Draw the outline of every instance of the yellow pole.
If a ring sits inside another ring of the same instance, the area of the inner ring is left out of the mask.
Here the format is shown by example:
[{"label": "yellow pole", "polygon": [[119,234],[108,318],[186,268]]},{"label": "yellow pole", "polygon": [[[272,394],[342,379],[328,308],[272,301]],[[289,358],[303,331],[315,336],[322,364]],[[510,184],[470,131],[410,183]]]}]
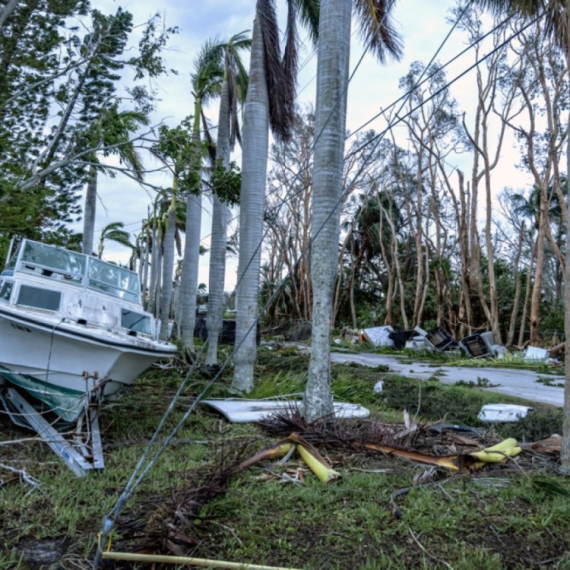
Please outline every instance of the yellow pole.
[{"label": "yellow pole", "polygon": [[176,564],[183,564],[211,568],[217,568],[227,570],[297,570],[292,568],[278,567],[240,563],[176,556],[139,554],[135,553],[109,552],[102,552],[102,557],[106,559],[138,562]]}]

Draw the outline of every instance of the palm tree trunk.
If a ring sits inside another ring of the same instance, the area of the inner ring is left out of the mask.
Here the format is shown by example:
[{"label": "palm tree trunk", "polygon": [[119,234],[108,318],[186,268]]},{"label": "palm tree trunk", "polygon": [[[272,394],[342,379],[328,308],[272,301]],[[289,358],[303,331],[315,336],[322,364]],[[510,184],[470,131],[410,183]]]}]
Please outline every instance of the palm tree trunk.
[{"label": "palm tree trunk", "polygon": [[82,253],[89,255],[93,254],[94,235],[96,211],[97,191],[97,172],[94,166],[91,166],[90,168],[87,186],[84,213],[83,241],[82,246]]},{"label": "palm tree trunk", "polygon": [[154,310],[155,304],[156,284],[158,268],[158,258],[160,246],[158,242],[158,236],[156,216],[155,216],[152,222],[152,241],[151,239],[152,247],[150,273],[149,295],[148,302],[146,306],[147,309],[154,314],[156,314]]},{"label": "palm tree trunk", "polygon": [[150,254],[150,237],[148,229],[145,229],[144,251],[144,255],[142,264],[141,279],[141,287],[143,298],[143,304],[146,299],[148,294],[148,278],[149,274]]},{"label": "palm tree trunk", "polygon": [[[184,351],[194,352],[194,333],[196,318],[196,302],[198,282],[199,262],[201,227],[202,199],[201,194],[189,194],[187,200],[187,210],[186,219],[184,256],[182,265],[180,295],[180,329]],[[197,146],[200,142],[200,122],[202,103],[200,97],[196,96],[194,110],[193,141]],[[198,152],[193,160],[193,167],[198,173],[201,169],[201,157]]]},{"label": "palm tree trunk", "polygon": [[320,8],[315,131],[316,135],[313,169],[313,208],[311,264],[311,274],[313,285],[313,319],[311,353],[306,390],[304,398],[305,415],[309,421],[333,414],[333,401],[330,383],[330,350],[333,289],[336,276],[340,226],[340,200],[342,193],[343,159],[346,117],[346,97],[349,67],[351,15],[351,0],[322,0]]},{"label": "palm tree trunk", "polygon": [[160,303],[161,309],[161,317],[160,340],[168,340],[169,336],[169,327],[170,309],[173,286],[173,274],[175,250],[176,214],[176,179],[175,181],[172,200],[167,215],[167,225],[163,247],[164,252],[162,270],[162,280],[163,284],[161,294],[161,299]]},{"label": "palm tree trunk", "polygon": [[254,383],[253,372],[257,351],[256,342],[257,300],[259,284],[260,262],[267,164],[269,123],[268,106],[268,96],[265,71],[265,59],[262,35],[258,18],[256,17],[253,27],[250,67],[250,77],[246,101],[244,108],[240,221],[240,233],[238,279],[236,302],[236,345],[237,349],[234,359],[235,366],[232,389],[241,392],[251,392]]},{"label": "palm tree trunk", "polygon": [[[208,309],[206,322],[208,334],[208,348],[206,360],[206,364],[211,365],[217,364],[218,339],[222,326],[223,318],[225,273],[227,238],[227,220],[228,208],[218,197],[214,195],[213,202],[208,294]],[[223,83],[220,101],[216,158],[217,163],[227,169],[229,165],[230,153],[230,116],[229,85],[226,77]]]},{"label": "palm tree trunk", "polygon": [[196,320],[196,302],[198,283],[199,258],[201,227],[202,201],[202,195],[189,194],[187,201],[184,258],[182,266],[180,289],[180,329],[184,351],[194,351],[194,332]]}]

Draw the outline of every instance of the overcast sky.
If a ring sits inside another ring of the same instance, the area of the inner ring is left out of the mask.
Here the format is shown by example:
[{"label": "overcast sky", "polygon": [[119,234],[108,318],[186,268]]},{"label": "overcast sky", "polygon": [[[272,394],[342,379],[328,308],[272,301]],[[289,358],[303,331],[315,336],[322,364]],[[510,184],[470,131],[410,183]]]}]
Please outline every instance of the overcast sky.
[{"label": "overcast sky", "polygon": [[[252,28],[255,0],[207,0],[187,2],[176,0],[165,0],[158,7],[144,0],[100,0],[92,2],[94,6],[106,12],[115,11],[119,6],[133,13],[136,24],[144,22],[158,9],[162,13],[167,26],[179,26],[180,32],[172,38],[165,57],[168,67],[177,69],[179,74],[161,78],[156,86],[160,100],[153,118],[154,124],[163,121],[173,127],[192,112],[193,102],[190,91],[190,74],[195,55],[206,39],[216,37],[226,37]],[[414,60],[429,61],[447,34],[452,25],[447,21],[450,7],[455,4],[449,0],[397,0],[394,12],[396,25],[404,40],[404,58],[381,67],[369,54],[365,56],[349,87],[347,122],[348,129],[355,130],[400,96],[398,81],[408,70]],[[100,198],[96,227],[97,232],[109,222],[123,221],[130,232],[138,232],[150,201],[148,194],[131,181],[123,177],[107,180],[102,177],[99,188]],[[305,44],[301,51],[298,87],[300,103],[313,103],[315,98],[316,57],[310,44]],[[514,169],[515,153],[512,160],[505,160],[507,166],[494,172],[496,192],[506,185],[526,186],[529,178]],[[468,116],[473,108],[474,74],[471,73],[453,86],[452,93]],[[456,31],[447,42],[438,56],[438,62],[446,62],[466,46],[465,37]],[[448,68],[448,79],[453,78],[473,62],[473,55],[469,54]],[[357,34],[353,34],[351,53],[351,73],[362,55],[363,49]],[[109,259],[124,260],[128,258],[128,252],[109,243],[106,247],[106,255]],[[202,225],[203,245],[209,246],[210,220],[209,208],[205,207]],[[236,261],[230,259],[225,289],[231,290],[235,280]],[[208,255],[201,258],[200,283],[207,283]],[[217,118],[217,108],[213,105],[207,112],[215,125]],[[171,185],[167,176],[153,180],[156,184]],[[383,124],[377,121],[368,127],[380,129]],[[277,4],[283,9],[285,1],[277,0]],[[239,148],[234,158],[240,163]],[[507,146],[513,148],[512,140]]]}]

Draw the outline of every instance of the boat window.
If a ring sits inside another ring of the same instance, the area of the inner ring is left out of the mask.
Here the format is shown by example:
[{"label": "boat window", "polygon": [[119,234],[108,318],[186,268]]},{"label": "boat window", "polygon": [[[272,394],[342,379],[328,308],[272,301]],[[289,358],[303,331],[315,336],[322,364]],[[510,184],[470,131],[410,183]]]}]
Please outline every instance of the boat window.
[{"label": "boat window", "polygon": [[30,273],[32,273],[53,279],[69,281],[73,283],[82,283],[83,275],[85,272],[85,256],[81,254],[59,248],[38,243],[26,241],[20,265],[20,270]]},{"label": "boat window", "polygon": [[8,302],[10,301],[11,294],[13,286],[13,282],[4,282],[0,290],[0,300],[2,300]]},{"label": "boat window", "polygon": [[140,303],[139,290],[138,275],[132,271],[95,259],[90,259],[89,268],[89,287],[94,288],[116,297],[122,298],[135,303]]},{"label": "boat window", "polygon": [[58,311],[60,307],[61,293],[57,291],[42,289],[25,285],[21,285],[17,302],[16,304],[54,311]]},{"label": "boat window", "polygon": [[121,311],[121,326],[127,329],[149,335],[152,335],[151,326],[151,320],[150,316],[131,311],[123,308]]}]

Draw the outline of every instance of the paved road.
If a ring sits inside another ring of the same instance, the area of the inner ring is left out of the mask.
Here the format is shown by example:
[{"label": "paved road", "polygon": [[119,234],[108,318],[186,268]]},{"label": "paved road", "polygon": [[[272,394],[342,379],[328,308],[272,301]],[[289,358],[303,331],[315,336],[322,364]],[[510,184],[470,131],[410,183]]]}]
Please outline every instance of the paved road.
[{"label": "paved road", "polygon": [[[498,387],[485,389],[487,390],[518,397],[532,401],[545,403],[559,406],[563,406],[563,388],[547,386],[537,382],[538,378],[546,376],[532,371],[508,369],[435,366],[431,363],[407,363],[402,361],[402,357],[382,354],[361,353],[355,354],[332,352],[331,361],[337,363],[343,363],[354,362],[366,366],[375,367],[381,365],[387,365],[391,372],[415,378],[426,379],[438,372],[439,380],[450,385],[460,380],[477,382],[478,377],[487,378],[490,384],[499,384]],[[564,376],[546,375],[556,383],[564,382]],[[443,375],[439,376],[440,371]]]}]

